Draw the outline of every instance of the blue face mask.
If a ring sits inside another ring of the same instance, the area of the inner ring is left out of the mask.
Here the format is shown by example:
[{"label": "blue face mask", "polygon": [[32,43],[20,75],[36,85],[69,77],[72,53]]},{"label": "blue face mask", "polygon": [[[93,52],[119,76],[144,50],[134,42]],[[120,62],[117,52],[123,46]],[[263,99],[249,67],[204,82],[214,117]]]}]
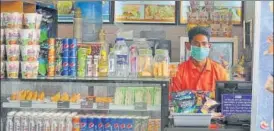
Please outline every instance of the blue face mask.
[{"label": "blue face mask", "polygon": [[193,46],[191,46],[191,54],[192,58],[193,58],[198,61],[202,61],[206,59],[208,57],[210,49],[208,48]]}]

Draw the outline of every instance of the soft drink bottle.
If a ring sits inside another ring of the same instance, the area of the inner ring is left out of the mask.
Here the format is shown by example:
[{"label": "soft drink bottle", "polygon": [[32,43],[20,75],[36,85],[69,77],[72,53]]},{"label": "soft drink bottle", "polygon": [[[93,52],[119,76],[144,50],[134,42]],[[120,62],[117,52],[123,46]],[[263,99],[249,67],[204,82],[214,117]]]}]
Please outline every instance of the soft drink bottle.
[{"label": "soft drink bottle", "polygon": [[117,38],[116,41],[116,45],[115,43],[114,48],[116,56],[116,76],[119,77],[128,77],[129,73],[129,61],[128,63],[129,56],[128,58],[129,54],[129,50],[127,44],[125,42],[124,38]]}]

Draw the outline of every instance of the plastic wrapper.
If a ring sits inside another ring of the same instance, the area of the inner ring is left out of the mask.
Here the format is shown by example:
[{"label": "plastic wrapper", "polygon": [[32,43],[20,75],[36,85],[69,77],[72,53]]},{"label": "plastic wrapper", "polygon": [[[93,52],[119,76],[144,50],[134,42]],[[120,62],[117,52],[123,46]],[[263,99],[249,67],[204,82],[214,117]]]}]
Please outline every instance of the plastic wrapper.
[{"label": "plastic wrapper", "polygon": [[114,103],[117,105],[124,105],[125,101],[123,100],[125,100],[125,96],[126,88],[124,87],[117,87],[115,93]]},{"label": "plastic wrapper", "polygon": [[156,105],[161,105],[161,99],[162,93],[161,92],[161,88],[155,88],[154,95],[154,99],[152,100],[154,100],[153,104]]},{"label": "plastic wrapper", "polygon": [[7,45],[20,44],[18,43],[19,39],[19,35],[21,35],[19,33],[20,29],[14,29],[8,28],[6,29],[5,30],[5,37],[6,43]]},{"label": "plastic wrapper", "polygon": [[36,20],[35,27],[36,29],[40,29],[41,24],[43,16],[42,14],[36,14]]},{"label": "plastic wrapper", "polygon": [[22,28],[23,17],[22,13],[14,12],[12,13],[7,13],[6,26],[8,28]]},{"label": "plastic wrapper", "polygon": [[155,89],[154,87],[147,87],[145,92],[145,96],[147,104],[149,105],[153,105],[154,103]]},{"label": "plastic wrapper", "polygon": [[6,68],[7,74],[7,78],[18,78],[19,72],[19,61],[10,61],[6,62]]},{"label": "plastic wrapper", "polygon": [[38,69],[39,63],[38,61],[34,62],[30,62],[24,61],[26,62],[21,62],[21,68],[22,78],[37,78],[38,74]]},{"label": "plastic wrapper", "polygon": [[6,45],[6,51],[7,57],[7,61],[19,61],[19,56],[20,52],[19,45]]},{"label": "plastic wrapper", "polygon": [[209,22],[209,14],[210,13],[201,11],[200,13],[199,11],[199,25],[203,27],[208,27],[209,25],[208,20]]},{"label": "plastic wrapper", "polygon": [[190,7],[192,12],[196,12],[199,11],[200,3],[200,1],[191,0],[190,3]]},{"label": "plastic wrapper", "polygon": [[36,29],[22,29],[19,31],[20,37],[20,39],[19,40],[22,45],[33,45],[36,43],[33,41],[35,30]]},{"label": "plastic wrapper", "polygon": [[174,93],[172,95],[172,104],[174,108],[174,112],[179,113],[194,113],[196,112],[195,101],[196,103],[195,94],[193,92],[189,91],[182,91],[184,92],[180,92]]},{"label": "plastic wrapper", "polygon": [[135,88],[134,91],[134,97],[135,103],[141,103],[145,102],[145,98],[144,100],[145,94],[144,89],[140,87],[141,88]]},{"label": "plastic wrapper", "polygon": [[205,114],[207,114],[211,112],[216,106],[217,108],[218,103],[214,100],[207,97],[206,96],[206,101],[203,105],[201,109],[201,112]]},{"label": "plastic wrapper", "polygon": [[25,46],[21,46],[21,52],[22,60],[25,61],[38,61],[39,53],[40,49],[40,45],[27,45]]}]

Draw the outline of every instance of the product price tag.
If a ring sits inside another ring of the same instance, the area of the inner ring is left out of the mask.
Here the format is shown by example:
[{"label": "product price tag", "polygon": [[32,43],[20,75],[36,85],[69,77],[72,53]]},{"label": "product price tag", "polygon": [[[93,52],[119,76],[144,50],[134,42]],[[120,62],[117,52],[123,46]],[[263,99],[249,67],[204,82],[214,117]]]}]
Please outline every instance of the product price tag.
[{"label": "product price tag", "polygon": [[57,108],[69,108],[70,102],[66,102],[58,101],[57,104]]},{"label": "product price tag", "polygon": [[147,110],[147,104],[143,102],[137,102],[135,103],[134,104],[134,109],[137,110]]},{"label": "product price tag", "polygon": [[32,107],[32,101],[20,101],[20,107]]},{"label": "product price tag", "polygon": [[82,109],[83,108],[88,108],[92,109],[93,107],[93,101],[82,101],[80,105]]},{"label": "product price tag", "polygon": [[105,109],[103,110],[109,109],[109,103],[97,103],[97,109]]}]

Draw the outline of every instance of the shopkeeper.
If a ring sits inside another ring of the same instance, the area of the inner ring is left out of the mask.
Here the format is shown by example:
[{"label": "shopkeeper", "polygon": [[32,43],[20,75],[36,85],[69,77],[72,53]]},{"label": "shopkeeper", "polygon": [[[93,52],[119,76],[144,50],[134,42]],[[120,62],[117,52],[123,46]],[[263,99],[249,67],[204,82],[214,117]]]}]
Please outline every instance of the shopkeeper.
[{"label": "shopkeeper", "polygon": [[186,48],[191,52],[191,57],[186,61],[178,65],[178,70],[175,77],[172,80],[171,92],[176,92],[188,90],[197,91],[206,91],[215,92],[215,85],[216,81],[227,81],[229,78],[227,71],[225,70],[223,66],[216,62],[212,60],[208,57],[209,55],[211,44],[209,43],[210,39],[210,31],[208,28],[200,27],[194,27],[188,32],[189,42],[190,43],[186,44]]}]

